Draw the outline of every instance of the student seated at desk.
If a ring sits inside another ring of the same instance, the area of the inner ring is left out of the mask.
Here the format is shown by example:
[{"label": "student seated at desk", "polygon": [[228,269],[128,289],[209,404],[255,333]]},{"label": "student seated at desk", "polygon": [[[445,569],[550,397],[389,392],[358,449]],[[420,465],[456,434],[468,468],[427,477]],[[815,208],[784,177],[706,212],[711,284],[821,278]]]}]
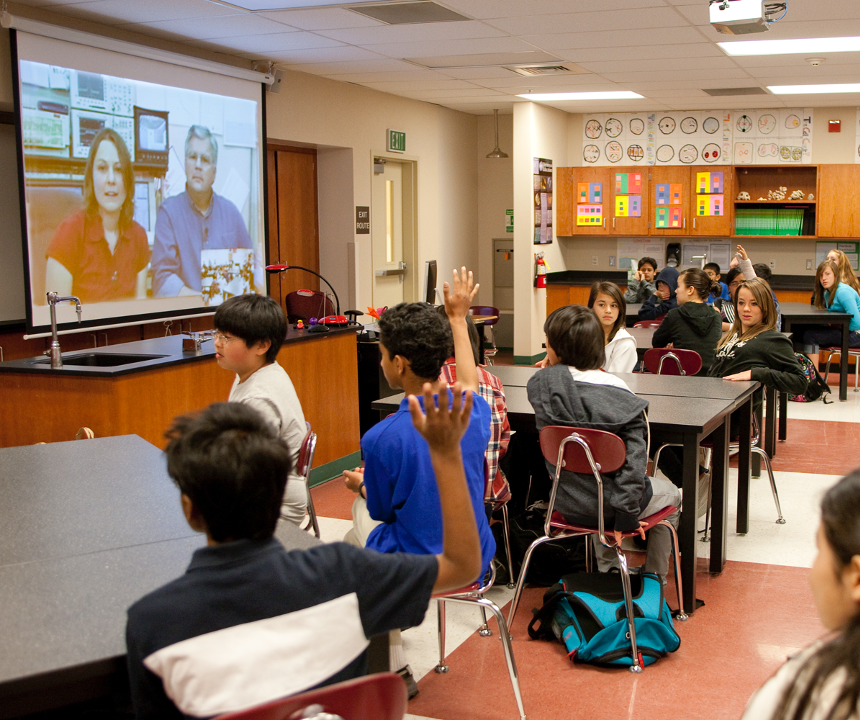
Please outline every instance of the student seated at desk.
[{"label": "student seated at desk", "polygon": [[604,332],[605,344],[605,359],[601,369],[611,373],[631,373],[638,361],[636,341],[625,328],[626,320],[626,303],[619,287],[610,282],[597,282],[592,285],[587,306],[592,309],[600,322]]},{"label": "student seated at desk", "polygon": [[822,622],[829,634],[806,649],[792,656],[780,669],[750,700],[743,716],[744,720],[857,720],[860,716],[860,572],[860,472],[856,471],[841,480],[825,494],[821,504],[821,520],[817,535],[818,552],[809,576],[813,598]]},{"label": "student seated at desk", "polygon": [[633,278],[629,282],[626,290],[624,296],[625,301],[632,304],[645,302],[655,291],[654,279],[657,267],[657,262],[654,258],[648,257],[642,257],[638,262],[638,268]]},{"label": "student seated at desk", "polygon": [[[860,347],[860,295],[848,284],[840,281],[839,269],[837,263],[826,259],[817,268],[815,281],[814,304],[817,308],[835,312],[852,313],[852,318],[849,325],[848,346],[854,348]],[[803,344],[821,347],[842,346],[842,327],[819,326],[805,330],[803,337]]]},{"label": "student seated at desk", "polygon": [[706,303],[707,298],[719,292],[719,284],[712,280],[704,271],[697,269],[687,269],[679,275],[676,296],[679,307],[669,311],[661,325],[655,329],[652,339],[652,348],[674,348],[692,350],[698,353],[702,359],[702,367],[698,375],[706,375],[714,359],[716,347],[722,335],[720,314]]},{"label": "student seated at desk", "polygon": [[850,285],[860,295],[860,282],[855,274],[850,261],[845,253],[838,249],[831,249],[827,254],[826,259],[832,261],[836,262],[839,272],[837,276],[841,282]]},{"label": "student seated at desk", "polygon": [[638,313],[639,320],[655,320],[664,316],[672,309],[677,307],[675,292],[677,287],[678,271],[673,267],[666,267],[658,275],[655,282],[655,291],[641,306]]},{"label": "student seated at desk", "polygon": [[[431,305],[424,303],[402,303],[383,312],[379,320],[381,367],[389,385],[411,394],[419,393],[427,382],[437,392],[447,394],[439,380],[441,369],[453,346],[459,384],[475,393],[470,423],[461,444],[472,509],[479,531],[483,564],[480,576],[488,569],[495,552],[495,543],[484,508],[485,481],[484,470],[485,455],[490,439],[490,407],[478,393],[478,378],[465,318],[478,287],[473,285],[472,273],[463,268],[460,274],[455,269],[453,286],[443,283],[447,324]],[[360,441],[365,468],[344,472],[345,485],[357,495],[352,507],[353,527],[344,538],[347,542],[384,553],[407,552],[422,554],[438,554],[442,548],[443,531],[438,494],[428,451],[412,424],[405,398],[398,411],[368,430]],[[391,669],[403,675],[412,695],[418,692],[405,658],[399,632],[394,632],[389,639]]]},{"label": "student seated at desk", "polygon": [[[713,282],[718,283],[720,288],[720,292],[716,294],[716,297],[726,300],[730,300],[731,296],[730,296],[727,284],[721,281],[721,270],[719,264],[715,262],[712,262],[705,264],[703,270]],[[710,294],[706,302],[709,304],[713,304],[714,300],[714,296]]]},{"label": "student seated at desk", "polygon": [[220,715],[365,674],[368,637],[394,629],[421,623],[432,593],[465,586],[481,571],[480,546],[463,470],[459,442],[470,421],[471,392],[461,401],[460,388],[455,385],[452,409],[435,407],[429,385],[423,395],[426,418],[415,396],[409,398],[410,419],[428,453],[438,487],[443,533],[442,551],[439,555],[381,554],[339,543],[323,544],[309,550],[288,551],[273,537],[291,464],[292,451],[255,409],[241,404],[217,403],[195,417],[178,418],[168,435],[167,470],[180,489],[182,509],[191,528],[207,535],[207,546],[195,551],[186,574],[137,601],[129,610],[126,634],[131,695],[137,720],[163,720]]},{"label": "student seated at desk", "polygon": [[[679,490],[667,480],[647,477],[647,422],[644,414],[648,403],[631,392],[624,381],[600,369],[603,358],[603,331],[595,315],[582,306],[570,305],[551,312],[544,325],[549,366],[536,372],[527,383],[528,398],[534,409],[537,429],[550,425],[590,428],[614,433],[624,441],[627,453],[624,465],[616,472],[603,474],[604,507],[607,537],[621,543],[621,533],[639,530],[643,538],[647,527],[638,519],[680,502]],[[562,471],[556,499],[556,508],[569,522],[594,526],[598,523],[598,498],[596,481],[592,475]],[[655,573],[665,581],[672,541],[669,529],[659,525],[652,529],[644,571]],[[594,546],[600,572],[606,572],[619,565],[614,549],[605,547],[593,536]],[[676,512],[667,519],[676,527],[680,515]],[[546,461],[549,472],[554,473],[556,468]]]},{"label": "student seated at desk", "polygon": [[[230,392],[229,401],[247,404],[261,413],[291,450],[291,468],[296,469],[300,449],[307,432],[303,411],[290,377],[277,362],[277,356],[287,333],[287,320],[277,301],[265,295],[247,294],[230,298],[219,306],[214,316],[216,360],[221,367],[237,374]],[[282,518],[298,525],[304,520],[307,506],[307,489],[304,479],[293,472],[283,497]]]}]

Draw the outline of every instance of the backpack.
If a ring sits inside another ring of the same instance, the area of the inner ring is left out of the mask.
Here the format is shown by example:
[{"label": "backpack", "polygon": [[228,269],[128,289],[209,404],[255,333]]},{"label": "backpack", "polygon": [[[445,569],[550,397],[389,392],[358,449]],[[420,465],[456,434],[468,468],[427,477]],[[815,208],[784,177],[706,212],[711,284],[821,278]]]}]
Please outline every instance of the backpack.
[{"label": "backpack", "polygon": [[831,392],[829,386],[825,383],[813,362],[805,355],[801,353],[794,353],[808,381],[808,385],[806,391],[800,395],[789,395],[787,400],[798,402],[812,402],[821,398],[826,405],[833,402],[825,397]]},{"label": "backpack", "polygon": [[[551,639],[556,638],[566,646],[569,659],[586,663],[614,667],[632,667],[631,646],[621,578],[615,573],[575,573],[565,576],[544,594],[544,606],[533,611],[534,616],[528,628],[530,637]],[[663,596],[663,587],[658,577],[652,573],[630,576],[637,642],[641,665],[647,666],[679,648],[680,640],[673,624],[671,612]]]}]

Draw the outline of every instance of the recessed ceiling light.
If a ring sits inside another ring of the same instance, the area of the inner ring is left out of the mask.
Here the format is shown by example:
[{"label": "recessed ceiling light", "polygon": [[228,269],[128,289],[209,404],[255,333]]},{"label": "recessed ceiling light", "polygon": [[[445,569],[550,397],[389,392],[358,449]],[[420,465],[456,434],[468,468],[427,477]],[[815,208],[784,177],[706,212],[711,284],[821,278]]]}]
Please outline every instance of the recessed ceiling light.
[{"label": "recessed ceiling light", "polygon": [[722,42],[717,43],[728,55],[738,56],[774,55],[802,53],[813,53],[856,52],[860,51],[860,37],[833,37],[827,38],[789,39]]},{"label": "recessed ceiling light", "polygon": [[627,99],[639,99],[644,97],[632,91],[610,91],[608,92],[581,92],[559,93],[543,93],[521,94],[516,96],[536,101],[588,100]]},{"label": "recessed ceiling light", "polygon": [[780,86],[768,86],[768,90],[772,93],[777,94],[815,94],[838,93],[860,93],[860,83],[845,83],[843,84],[794,85]]}]

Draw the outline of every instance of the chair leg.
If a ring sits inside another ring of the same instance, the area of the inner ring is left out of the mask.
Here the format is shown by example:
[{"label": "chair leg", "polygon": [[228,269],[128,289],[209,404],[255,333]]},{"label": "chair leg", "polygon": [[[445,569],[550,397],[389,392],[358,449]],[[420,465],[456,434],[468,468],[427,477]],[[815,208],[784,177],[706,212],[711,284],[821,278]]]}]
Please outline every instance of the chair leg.
[{"label": "chair leg", "polygon": [[524,587],[529,563],[533,552],[539,545],[552,539],[559,539],[543,536],[533,541],[527,550],[521,566],[516,586],[515,594],[511,602],[511,606],[507,622],[508,626],[512,627],[513,623]]},{"label": "chair leg", "polygon": [[445,633],[446,623],[445,600],[441,599],[437,599],[437,632],[439,652],[439,661],[434,669],[436,673],[447,673],[449,668],[445,661]]},{"label": "chair leg", "polygon": [[782,514],[777,488],[769,456],[763,449],[756,447],[752,447],[752,451],[760,455],[764,461],[770,482],[773,496],[778,515],[776,522],[778,524],[785,524],[786,522]]},{"label": "chair leg", "polygon": [[630,668],[631,672],[638,673],[642,672],[643,668],[640,662],[638,648],[636,639],[635,620],[633,607],[629,573],[626,557],[620,547],[616,546],[615,548],[621,568],[621,575],[631,646],[631,650],[632,664]]},{"label": "chair leg", "polygon": [[672,537],[672,552],[674,560],[675,580],[679,609],[675,619],[682,621],[688,620],[689,616],[684,612],[683,597],[683,589],[680,562],[680,555],[676,530],[669,522],[664,520],[660,524],[668,527]]},{"label": "chair leg", "polygon": [[709,478],[708,489],[708,500],[705,518],[705,524],[703,536],[700,540],[702,542],[710,542],[710,537],[709,532],[711,511],[712,507],[711,486],[712,478]]},{"label": "chair leg", "polygon": [[318,540],[321,536],[316,514],[310,491],[309,485],[307,490],[308,499],[307,510],[309,518],[308,530],[312,530]]},{"label": "chair leg", "polygon": [[589,535],[584,536],[585,548],[585,556],[586,572],[592,572],[593,560],[593,550],[592,537],[593,536]]},{"label": "chair leg", "polygon": [[820,351],[819,358],[819,363],[821,360],[821,355],[826,352],[827,358],[825,362],[826,364],[826,369],[824,379],[824,383],[827,384],[828,377],[829,375],[830,363],[833,356],[834,355],[840,356],[840,363],[841,361],[841,353],[832,351]]},{"label": "chair leg", "polygon": [[488,621],[486,612],[485,607],[481,604],[481,610],[483,623],[481,627],[478,631],[478,634],[483,637],[492,636],[492,631],[488,625]]},{"label": "chair leg", "polygon": [[508,564],[509,576],[507,587],[512,590],[516,585],[513,578],[513,568],[510,541],[509,519],[507,505],[502,505],[503,530],[503,534],[505,546],[506,558]]}]

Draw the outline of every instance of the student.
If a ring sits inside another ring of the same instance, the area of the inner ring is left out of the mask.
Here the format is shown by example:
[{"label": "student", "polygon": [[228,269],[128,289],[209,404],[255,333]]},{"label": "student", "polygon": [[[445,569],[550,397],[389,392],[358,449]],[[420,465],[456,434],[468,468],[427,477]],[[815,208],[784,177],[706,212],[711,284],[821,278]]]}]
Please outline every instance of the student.
[{"label": "student", "polygon": [[[484,466],[486,450],[490,440],[490,408],[478,393],[478,377],[465,319],[478,287],[464,267],[461,274],[454,270],[454,285],[444,284],[445,307],[449,323],[445,323],[433,307],[425,303],[402,303],[385,311],[379,319],[381,367],[390,386],[412,394],[420,393],[426,382],[431,384],[434,394],[443,386],[439,381],[442,365],[451,354],[452,337],[459,384],[475,393],[470,423],[461,443],[466,476],[473,510],[479,531],[483,564],[480,576],[488,569],[495,552],[495,544],[484,508],[485,482]],[[343,472],[345,486],[357,494],[352,508],[353,526],[344,539],[348,542],[384,553],[407,552],[419,554],[438,554],[442,546],[442,526],[438,494],[427,449],[411,423],[408,405],[405,398],[398,411],[367,431],[360,442],[365,467]],[[390,667],[403,676],[412,695],[417,693],[398,632],[390,638]]]},{"label": "student", "polygon": [[429,386],[424,391],[425,416],[415,396],[409,398],[411,422],[428,447],[444,521],[442,551],[439,555],[377,554],[337,542],[289,552],[273,537],[293,452],[253,407],[232,403],[215,403],[199,415],[177,418],[168,434],[167,469],[179,489],[182,509],[191,528],[206,535],[208,545],[195,551],[186,574],[147,595],[129,608],[126,635],[131,694],[136,720],[162,720],[219,715],[365,674],[367,638],[392,629],[420,624],[432,593],[464,586],[480,571],[480,548],[458,443],[469,423],[471,392],[461,402],[459,386],[454,387],[453,408],[436,408]]},{"label": "student", "polygon": [[824,495],[821,505],[821,521],[816,538],[818,552],[809,576],[812,594],[820,619],[830,634],[789,659],[777,672],[750,700],[743,716],[744,720],[855,720],[860,716],[858,700],[860,693],[860,472],[856,471],[842,479]]},{"label": "student", "polygon": [[[617,472],[603,474],[605,523],[608,531],[607,537],[621,543],[621,533],[639,531],[643,537],[647,527],[638,519],[680,502],[680,492],[671,482],[646,476],[647,454],[647,423],[643,413],[649,404],[631,392],[623,380],[600,370],[603,361],[604,336],[600,323],[592,312],[581,306],[570,305],[551,312],[544,325],[549,366],[535,373],[527,384],[528,398],[534,409],[537,429],[552,425],[592,428],[615,433],[625,442],[627,459]],[[578,474],[562,471],[556,499],[556,509],[562,513],[568,522],[596,526],[598,511],[597,485],[592,474]],[[672,536],[668,528],[659,525],[652,529],[644,571],[655,573],[665,581]],[[616,551],[602,545],[597,537],[593,537],[599,571],[605,572],[618,565]],[[667,518],[677,528],[679,514],[675,513]],[[554,473],[555,467],[546,462],[549,472]]]},{"label": "student", "polygon": [[679,275],[676,293],[678,307],[668,312],[663,322],[655,331],[652,337],[652,347],[659,348],[669,347],[696,351],[702,357],[702,367],[698,375],[706,375],[714,359],[716,347],[722,335],[720,314],[706,304],[706,299],[714,293],[720,292],[720,283],[712,280],[704,271],[697,269],[687,269]]},{"label": "student", "polygon": [[[721,281],[721,272],[719,264],[714,262],[706,263],[703,269],[712,281],[718,283],[721,290],[717,297],[726,300],[731,300],[727,284]],[[712,305],[714,301],[713,295],[709,294],[707,302]]]},{"label": "student", "polygon": [[[736,254],[731,263],[731,268],[739,268],[746,281],[757,277],[767,282],[769,288],[772,274],[770,267],[763,263],[758,263],[753,265],[744,248],[738,243]],[[776,311],[776,323],[775,330],[781,331],[782,326],[780,306],[777,298],[771,287],[771,292]],[[724,331],[728,329],[724,325]]]},{"label": "student", "polygon": [[826,259],[831,260],[836,262],[839,269],[838,277],[841,283],[845,283],[851,286],[860,295],[860,283],[854,272],[850,262],[847,256],[843,251],[837,249],[833,249],[828,252]]},{"label": "student", "polygon": [[631,373],[638,361],[636,341],[625,328],[626,320],[626,302],[618,286],[610,282],[597,282],[592,285],[587,306],[592,309],[600,322],[604,332],[605,348],[605,360],[601,368],[610,373]]},{"label": "student", "polygon": [[734,307],[734,298],[738,288],[746,280],[746,276],[739,267],[732,267],[727,274],[727,284],[731,299],[727,301],[721,298],[717,299],[714,304],[715,309],[720,312],[722,323],[722,331],[726,332],[730,330],[735,320]]},{"label": "student", "polygon": [[307,433],[307,429],[301,405],[289,375],[277,362],[277,356],[287,333],[287,320],[277,301],[265,295],[247,294],[230,298],[219,306],[214,317],[216,359],[219,366],[237,374],[229,395],[229,401],[247,404],[259,411],[290,449],[292,473],[283,501],[282,517],[298,526],[304,519],[307,507],[307,489],[304,479],[295,473],[300,447]]},{"label": "student", "polygon": [[[491,436],[485,455],[488,467],[489,477],[506,485],[505,475],[499,464],[506,454],[511,438],[510,424],[507,417],[506,399],[502,382],[498,377],[487,371],[486,367],[480,364],[480,339],[472,318],[467,315],[466,319],[471,347],[478,375],[479,393],[486,401],[491,411]],[[452,355],[443,364],[439,379],[452,386],[457,380],[456,360]],[[438,306],[436,310],[447,324],[448,320],[444,306]]]},{"label": "student", "polygon": [[[849,346],[853,348],[860,347],[860,297],[856,291],[846,283],[840,282],[838,265],[835,261],[825,260],[818,267],[816,272],[814,296],[814,306],[834,312],[845,312],[853,314],[849,326]],[[821,347],[840,346],[842,341],[842,329],[826,326],[816,326],[805,330],[803,336],[803,344]]]},{"label": "student", "polygon": [[666,267],[656,277],[654,293],[644,302],[638,313],[638,319],[643,320],[654,320],[666,315],[668,311],[677,307],[677,301],[675,295],[677,285],[678,271],[672,267]]},{"label": "student", "polygon": [[638,262],[638,269],[633,278],[629,282],[626,290],[624,296],[625,301],[631,303],[643,303],[655,292],[654,278],[657,266],[657,262],[654,258],[648,257],[643,257]]}]

